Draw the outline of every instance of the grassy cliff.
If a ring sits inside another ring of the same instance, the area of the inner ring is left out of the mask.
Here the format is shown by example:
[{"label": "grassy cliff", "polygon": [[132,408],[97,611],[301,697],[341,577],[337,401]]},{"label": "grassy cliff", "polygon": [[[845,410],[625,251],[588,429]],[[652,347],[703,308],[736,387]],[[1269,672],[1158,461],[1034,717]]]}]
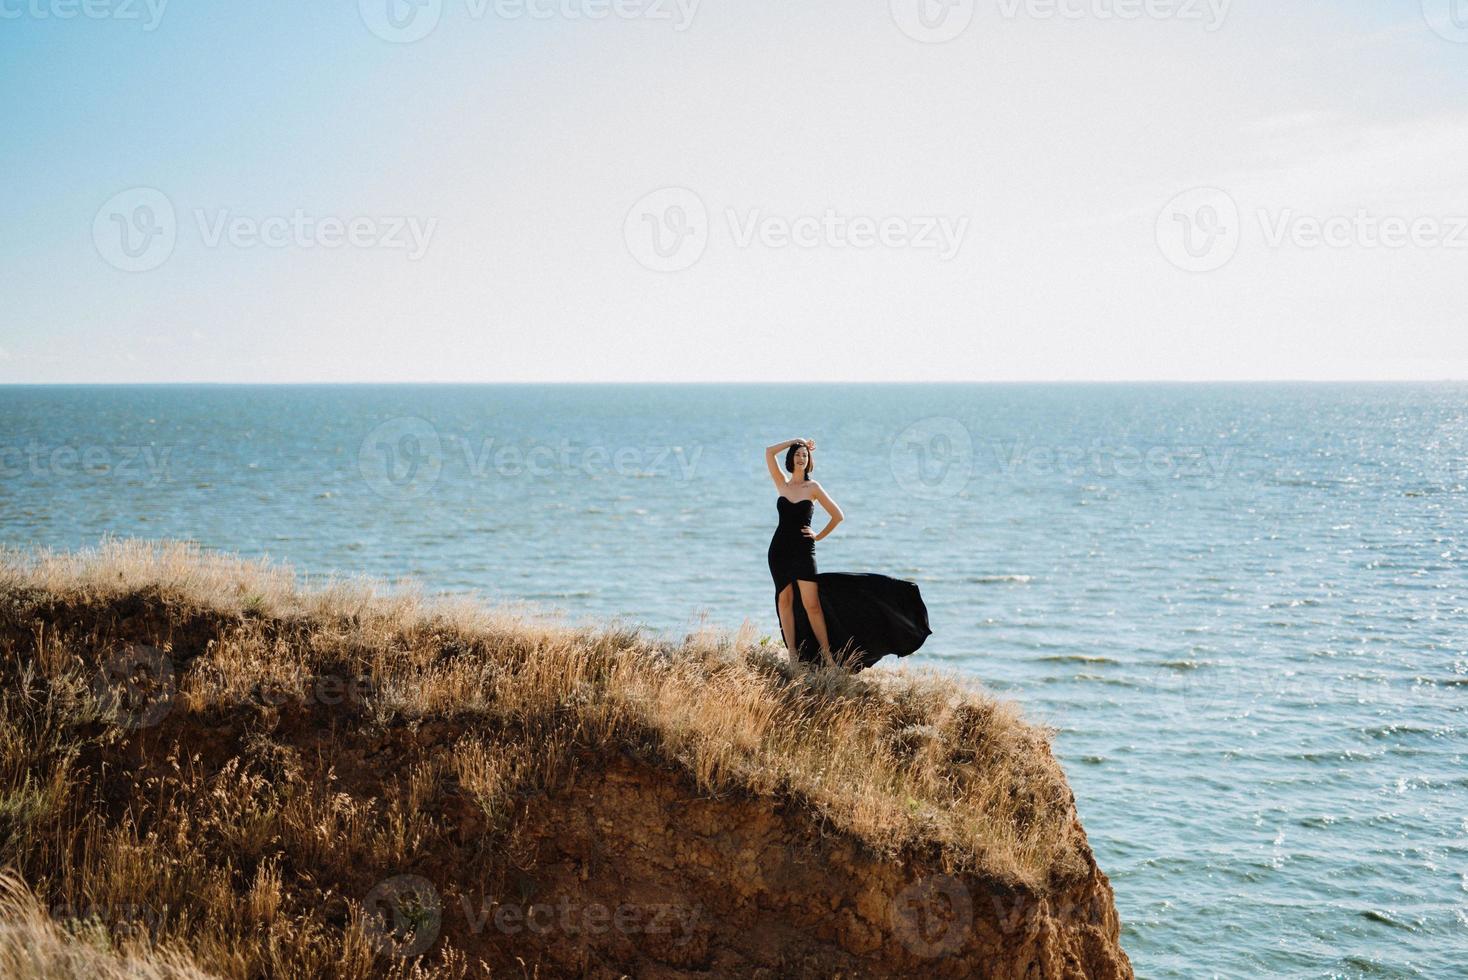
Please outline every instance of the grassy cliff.
[{"label": "grassy cliff", "polygon": [[115,541],[79,554],[9,552],[0,557],[0,862],[1,882],[0,966],[11,976],[896,976],[1130,976],[1105,875],[1097,869],[1045,729],[1025,722],[1013,706],[951,676],[925,672],[847,674],[798,668],[749,637],[707,634],[670,644],[624,630],[581,630],[354,580],[300,588],[290,570],[169,544]]}]

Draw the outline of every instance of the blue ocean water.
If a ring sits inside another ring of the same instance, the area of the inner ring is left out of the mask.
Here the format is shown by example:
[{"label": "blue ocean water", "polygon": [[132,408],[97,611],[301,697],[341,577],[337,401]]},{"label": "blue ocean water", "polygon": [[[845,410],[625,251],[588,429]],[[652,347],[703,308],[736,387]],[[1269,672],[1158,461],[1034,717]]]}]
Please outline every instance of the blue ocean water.
[{"label": "blue ocean water", "polygon": [[194,540],[207,547],[286,560],[305,573],[358,572],[561,610],[574,621],[616,618],[673,636],[706,623],[779,635],[764,553],[777,516],[762,447],[793,436],[816,438],[816,473],[848,518],[816,551],[822,571],[879,571],[919,582],[935,634],[910,661],[960,669],[1061,731],[1055,742],[1099,862],[1113,880],[1128,951],[1141,977],[1468,977],[1468,541],[1468,385],[309,386],[0,387],[0,540],[9,545],[94,546],[104,534]]}]

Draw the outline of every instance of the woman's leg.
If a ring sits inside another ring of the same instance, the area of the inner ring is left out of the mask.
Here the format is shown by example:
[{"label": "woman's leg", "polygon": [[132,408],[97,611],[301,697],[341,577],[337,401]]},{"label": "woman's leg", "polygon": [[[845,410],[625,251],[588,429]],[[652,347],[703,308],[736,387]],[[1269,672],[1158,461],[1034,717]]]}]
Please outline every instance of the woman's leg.
[{"label": "woman's leg", "polygon": [[794,613],[793,615],[794,590],[791,585],[785,585],[777,595],[777,608],[782,631],[791,663],[797,663],[799,659],[796,647]]},{"label": "woman's leg", "polygon": [[831,657],[824,613],[819,601],[818,585],[815,581],[799,580],[798,583],[804,608],[820,647],[822,655],[829,661]]}]

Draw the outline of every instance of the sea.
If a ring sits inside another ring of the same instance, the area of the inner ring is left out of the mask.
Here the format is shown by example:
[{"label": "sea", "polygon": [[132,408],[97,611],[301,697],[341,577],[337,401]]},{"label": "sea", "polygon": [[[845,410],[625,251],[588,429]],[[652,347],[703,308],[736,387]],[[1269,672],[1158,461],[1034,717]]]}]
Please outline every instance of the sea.
[{"label": "sea", "polygon": [[764,447],[796,437],[816,440],[814,475],[846,515],[816,550],[821,571],[876,571],[919,583],[934,632],[918,654],[874,668],[955,670],[1051,727],[1096,858],[1114,886],[1125,946],[1140,977],[1468,977],[1468,384],[1232,384],[0,386],[0,544],[65,549],[94,546],[106,536],[189,540],[207,548],[288,563],[307,579],[363,575],[535,610],[574,623],[618,623],[674,639],[709,628],[780,636],[765,553],[777,514]]}]

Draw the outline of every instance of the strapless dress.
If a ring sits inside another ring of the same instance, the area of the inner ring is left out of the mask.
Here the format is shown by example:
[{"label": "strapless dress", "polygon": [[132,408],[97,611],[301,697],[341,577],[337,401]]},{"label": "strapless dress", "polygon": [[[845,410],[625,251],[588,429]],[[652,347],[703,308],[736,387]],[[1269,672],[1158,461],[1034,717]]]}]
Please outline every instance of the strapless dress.
[{"label": "strapless dress", "polygon": [[[813,500],[792,501],[780,494],[776,502],[779,522],[770,543],[767,558],[777,597],[784,587],[799,581],[815,581],[834,659],[853,672],[865,669],[887,655],[906,656],[916,651],[930,634],[927,611],[916,583],[875,573],[817,572],[814,541],[801,532],[810,525],[814,504]],[[793,598],[797,654],[801,661],[814,664],[825,663],[796,586],[796,594]],[[776,626],[779,630],[777,602]]]}]

